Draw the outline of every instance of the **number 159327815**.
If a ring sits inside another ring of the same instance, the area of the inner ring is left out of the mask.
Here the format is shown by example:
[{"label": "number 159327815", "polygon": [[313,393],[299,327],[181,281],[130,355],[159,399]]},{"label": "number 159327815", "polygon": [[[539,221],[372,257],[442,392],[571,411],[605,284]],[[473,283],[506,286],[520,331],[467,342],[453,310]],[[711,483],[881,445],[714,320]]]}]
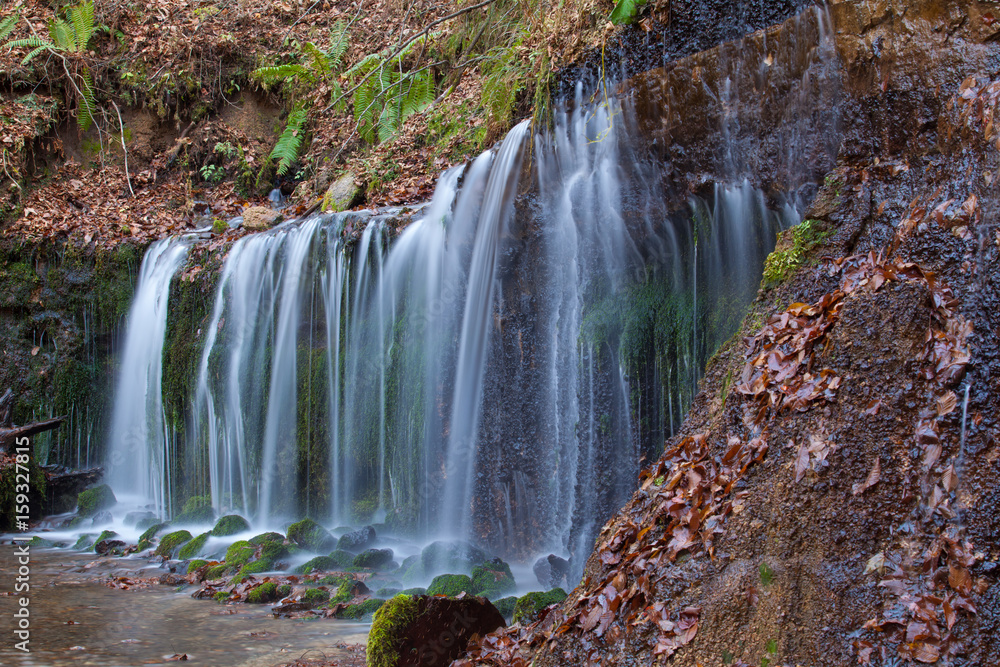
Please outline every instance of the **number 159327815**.
[{"label": "number 159327815", "polygon": [[28,466],[30,454],[30,440],[26,437],[21,437],[16,440],[15,456],[16,492],[14,513],[18,522],[27,521],[29,513],[30,472]]}]

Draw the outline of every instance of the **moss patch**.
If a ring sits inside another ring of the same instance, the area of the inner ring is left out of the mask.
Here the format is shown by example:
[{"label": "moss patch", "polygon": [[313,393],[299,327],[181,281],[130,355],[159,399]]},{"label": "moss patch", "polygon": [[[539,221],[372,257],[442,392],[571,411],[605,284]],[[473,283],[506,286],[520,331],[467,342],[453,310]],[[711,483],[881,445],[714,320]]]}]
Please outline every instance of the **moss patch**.
[{"label": "moss patch", "polygon": [[192,539],[191,533],[186,530],[180,530],[168,534],[162,537],[159,544],[154,554],[160,556],[167,558],[171,558],[175,550]]},{"label": "moss patch", "polygon": [[404,633],[418,615],[419,611],[417,599],[407,595],[399,595],[384,603],[375,613],[366,648],[366,660],[368,667],[394,667],[400,659],[399,651]]},{"label": "moss patch", "polygon": [[255,555],[255,549],[245,540],[241,540],[232,544],[227,550],[225,557],[225,561],[228,566],[234,568],[238,568],[250,561]]},{"label": "moss patch", "polygon": [[387,600],[381,599],[369,599],[360,604],[348,605],[337,612],[335,616],[339,618],[360,620],[377,612],[380,608],[386,604]]},{"label": "moss patch", "polygon": [[515,595],[492,601],[492,603],[505,619],[511,619],[513,615],[518,599]]},{"label": "moss patch", "polygon": [[156,523],[156,524],[148,528],[140,537],[138,546],[139,550],[144,550],[150,547],[153,539],[160,533],[164,531],[169,525],[169,523]]},{"label": "moss patch", "polygon": [[238,515],[226,515],[219,519],[214,528],[210,531],[211,535],[221,537],[233,535],[250,530],[250,525],[246,519]]},{"label": "moss patch", "polygon": [[[762,282],[764,287],[769,287],[785,281],[801,266],[805,263],[810,252],[830,238],[833,234],[833,230],[825,230],[822,222],[814,219],[807,219],[787,232],[785,232],[785,240],[790,234],[791,246],[775,250],[766,258]],[[779,241],[779,246],[788,245],[787,241]]]},{"label": "moss patch", "polygon": [[208,539],[210,533],[202,533],[192,539],[181,548],[178,555],[180,559],[187,560],[201,554],[201,551]]},{"label": "moss patch", "polygon": [[559,603],[566,599],[567,595],[563,589],[559,588],[554,588],[547,592],[532,592],[518,599],[513,611],[513,623],[519,623],[526,624],[534,621],[541,610],[550,605]]},{"label": "moss patch", "polygon": [[306,518],[289,526],[288,531],[288,539],[300,547],[314,551],[326,551],[332,549],[336,544],[336,540],[327,530],[311,519]]},{"label": "moss patch", "polygon": [[485,596],[491,599],[500,597],[504,594],[512,592],[516,589],[516,584],[509,565],[500,559],[495,559],[480,566],[475,567],[472,572],[472,594]]},{"label": "moss patch", "polygon": [[247,603],[258,604],[264,604],[272,602],[278,599],[278,586],[273,582],[265,582],[249,592],[247,598]]},{"label": "moss patch", "polygon": [[78,506],[78,515],[81,517],[92,517],[100,511],[115,505],[117,501],[111,489],[106,483],[97,487],[83,491],[78,496],[77,502]]},{"label": "moss patch", "polygon": [[191,561],[188,566],[187,570],[187,574],[191,574],[202,567],[208,564],[208,561],[204,560],[197,559]]},{"label": "moss patch", "polygon": [[472,579],[466,575],[456,575],[446,574],[435,577],[427,589],[427,595],[444,595],[453,597],[463,592],[471,592],[473,587]]}]

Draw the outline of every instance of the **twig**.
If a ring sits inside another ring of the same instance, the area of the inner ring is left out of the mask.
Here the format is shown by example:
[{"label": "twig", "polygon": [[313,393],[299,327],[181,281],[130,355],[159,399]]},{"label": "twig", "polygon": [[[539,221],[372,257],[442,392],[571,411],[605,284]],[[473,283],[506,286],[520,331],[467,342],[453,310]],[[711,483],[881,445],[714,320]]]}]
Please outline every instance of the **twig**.
[{"label": "twig", "polygon": [[[428,34],[432,28],[442,23],[475,10],[489,5],[497,0],[483,0],[482,2],[463,8],[429,23],[420,31],[409,38],[398,47],[389,57],[385,59],[388,62],[394,59],[401,53],[412,43],[418,39]],[[381,71],[381,68],[372,70],[361,79],[357,84],[342,94],[323,110],[325,112],[333,108],[342,100],[350,95],[363,85],[377,71]]]},{"label": "twig", "polygon": [[128,155],[124,135],[124,127],[119,109],[116,103],[112,100],[111,102],[115,109],[118,117],[120,128],[120,136],[124,157],[124,167],[128,186],[132,197],[135,197],[135,193],[132,187],[128,164]]}]

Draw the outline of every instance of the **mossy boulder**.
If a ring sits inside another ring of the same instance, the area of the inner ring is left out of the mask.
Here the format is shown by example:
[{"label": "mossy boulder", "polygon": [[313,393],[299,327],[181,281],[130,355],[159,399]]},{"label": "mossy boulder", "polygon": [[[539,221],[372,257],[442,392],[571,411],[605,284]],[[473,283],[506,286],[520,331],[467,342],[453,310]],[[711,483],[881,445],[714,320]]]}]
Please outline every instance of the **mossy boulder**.
[{"label": "mossy boulder", "polygon": [[398,588],[384,587],[376,590],[373,595],[376,598],[384,600],[390,599],[403,592]]},{"label": "mossy boulder", "polygon": [[445,574],[435,577],[427,589],[427,594],[431,596],[438,595],[445,595],[449,597],[454,597],[463,592],[470,593],[473,585],[472,579],[466,575]]},{"label": "mossy boulder", "polygon": [[[48,548],[55,547],[56,543],[54,541],[39,537],[40,536],[33,536],[29,542],[30,546],[34,548]],[[116,535],[115,532],[111,534]],[[110,532],[109,530],[104,532]]]},{"label": "mossy boulder", "polygon": [[341,570],[352,566],[355,558],[354,554],[340,549],[337,549],[330,553],[328,557],[333,560],[335,564],[333,569]]},{"label": "mossy boulder", "polygon": [[136,524],[136,530],[145,530],[149,528],[154,526],[161,525],[162,522],[156,516],[151,516],[139,520]]},{"label": "mossy boulder", "polygon": [[253,604],[266,604],[275,601],[279,599],[277,583],[272,582],[266,582],[251,590],[248,594],[247,598],[247,602]]},{"label": "mossy boulder", "polygon": [[472,575],[472,589],[470,593],[487,597],[492,599],[501,597],[505,594],[513,592],[517,587],[509,565],[499,558],[495,558],[482,565],[473,568]]},{"label": "mossy boulder", "polygon": [[518,599],[513,612],[513,623],[529,624],[536,620],[540,611],[550,605],[559,603],[566,599],[567,594],[562,588],[554,588],[547,592],[532,592]]},{"label": "mossy boulder", "polygon": [[456,572],[469,573],[475,567],[488,561],[489,557],[485,551],[466,541],[439,541],[431,543],[421,551],[421,560],[425,574],[430,574],[444,572]]},{"label": "mossy boulder", "polygon": [[182,560],[187,560],[200,555],[209,537],[209,533],[202,533],[189,541],[179,550],[178,557]]},{"label": "mossy boulder", "polygon": [[401,591],[401,594],[408,595],[426,595],[427,593],[426,588],[420,587],[415,587],[413,588],[405,589]]},{"label": "mossy boulder", "polygon": [[254,546],[258,546],[267,542],[275,542],[284,543],[285,538],[282,534],[275,532],[267,532],[258,535],[250,539],[249,543]]},{"label": "mossy boulder", "polygon": [[416,583],[424,581],[426,577],[421,556],[415,555],[404,559],[400,567],[398,575],[404,583]]},{"label": "mossy boulder", "polygon": [[211,536],[224,537],[233,535],[250,530],[250,525],[248,521],[239,515],[228,515],[221,517],[210,532]]},{"label": "mossy boulder", "polygon": [[[470,639],[475,636],[482,637],[506,625],[502,616],[485,598],[471,597],[459,599],[399,595],[384,603],[375,614],[369,634],[366,653],[368,667],[396,667],[404,656],[421,656],[421,664],[433,667],[449,665],[466,651]],[[443,643],[440,638],[447,636],[449,641]]]},{"label": "mossy boulder", "polygon": [[207,570],[206,575],[205,574],[206,579],[213,580],[222,578],[230,567],[225,563],[221,563]]},{"label": "mossy boulder", "polygon": [[186,530],[180,530],[163,535],[158,546],[154,553],[165,558],[172,558],[175,551],[188,542],[192,540],[192,534]]},{"label": "mossy boulder", "polygon": [[81,534],[76,542],[73,546],[73,549],[78,550],[89,550],[95,543],[94,534]]},{"label": "mossy boulder", "polygon": [[377,535],[373,526],[366,526],[360,529],[348,532],[341,536],[337,543],[337,548],[352,553],[359,553],[372,545],[376,539]]},{"label": "mossy boulder", "polygon": [[77,506],[78,516],[83,517],[91,517],[95,515],[99,512],[115,505],[117,501],[110,487],[106,484],[101,485],[84,491],[79,494],[77,500]]},{"label": "mossy boulder", "polygon": [[505,619],[512,619],[518,599],[516,596],[509,596],[492,601],[492,603]]},{"label": "mossy boulder", "polygon": [[341,582],[331,600],[334,603],[340,603],[347,602],[356,597],[372,594],[370,590],[365,583],[351,578],[344,578]]},{"label": "mossy boulder", "polygon": [[123,520],[125,525],[134,525],[138,526],[139,522],[152,520],[152,523],[146,525],[154,525],[157,521],[157,517],[153,512],[146,510],[141,510],[139,511],[133,511],[126,514]]},{"label": "mossy boulder", "polygon": [[337,541],[327,530],[311,519],[306,518],[289,526],[287,533],[289,541],[305,549],[315,552],[328,552],[334,548]]},{"label": "mossy boulder", "polygon": [[161,522],[163,523],[157,523],[146,529],[144,533],[140,536],[138,545],[139,551],[144,550],[150,547],[154,538],[163,532],[169,527],[169,523]]},{"label": "mossy boulder", "polygon": [[295,568],[294,572],[298,574],[309,574],[315,572],[330,571],[339,569],[335,560],[328,556],[318,556]]},{"label": "mossy boulder", "polygon": [[311,588],[306,591],[303,596],[302,601],[312,605],[317,606],[327,602],[331,597],[329,592],[318,588]]},{"label": "mossy boulder", "polygon": [[196,559],[189,562],[187,570],[187,574],[191,574],[209,563],[209,561],[200,559]]},{"label": "mossy boulder", "polygon": [[292,587],[288,584],[282,584],[277,587],[276,592],[279,600],[290,595],[292,591]]},{"label": "mossy boulder", "polygon": [[232,568],[238,568],[250,561],[256,555],[256,550],[247,540],[241,540],[234,543],[228,548],[224,559],[226,564]]},{"label": "mossy boulder", "polygon": [[378,571],[390,569],[393,562],[393,551],[390,549],[367,549],[355,557],[352,564],[354,567],[370,569]]},{"label": "mossy boulder", "polygon": [[370,599],[358,604],[348,605],[337,611],[335,615],[336,618],[361,620],[376,613],[388,601],[384,599]]},{"label": "mossy boulder", "polygon": [[233,578],[230,583],[234,584],[238,584],[245,580],[249,576],[273,570],[273,561],[265,559],[251,561],[242,566]]}]

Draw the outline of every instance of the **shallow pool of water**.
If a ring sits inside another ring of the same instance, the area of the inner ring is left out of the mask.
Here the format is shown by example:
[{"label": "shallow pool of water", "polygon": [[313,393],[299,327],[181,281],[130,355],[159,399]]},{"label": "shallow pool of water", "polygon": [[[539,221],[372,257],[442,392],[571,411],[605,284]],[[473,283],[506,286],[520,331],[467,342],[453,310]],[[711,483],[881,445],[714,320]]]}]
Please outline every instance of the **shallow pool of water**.
[{"label": "shallow pool of water", "polygon": [[15,650],[14,616],[21,594],[14,594],[17,564],[11,544],[2,544],[0,554],[0,665],[59,667],[65,665],[125,666],[169,663],[186,654],[188,663],[224,667],[269,667],[303,658],[334,658],[346,655],[346,645],[365,643],[370,624],[332,619],[274,619],[266,605],[220,605],[212,601],[191,599],[194,587],[153,586],[142,590],[117,590],[100,582],[102,576],[115,569],[119,573],[153,577],[158,571],[139,573],[146,561],[129,559],[93,561],[94,556],[66,550],[31,550],[30,581],[30,654]]}]

